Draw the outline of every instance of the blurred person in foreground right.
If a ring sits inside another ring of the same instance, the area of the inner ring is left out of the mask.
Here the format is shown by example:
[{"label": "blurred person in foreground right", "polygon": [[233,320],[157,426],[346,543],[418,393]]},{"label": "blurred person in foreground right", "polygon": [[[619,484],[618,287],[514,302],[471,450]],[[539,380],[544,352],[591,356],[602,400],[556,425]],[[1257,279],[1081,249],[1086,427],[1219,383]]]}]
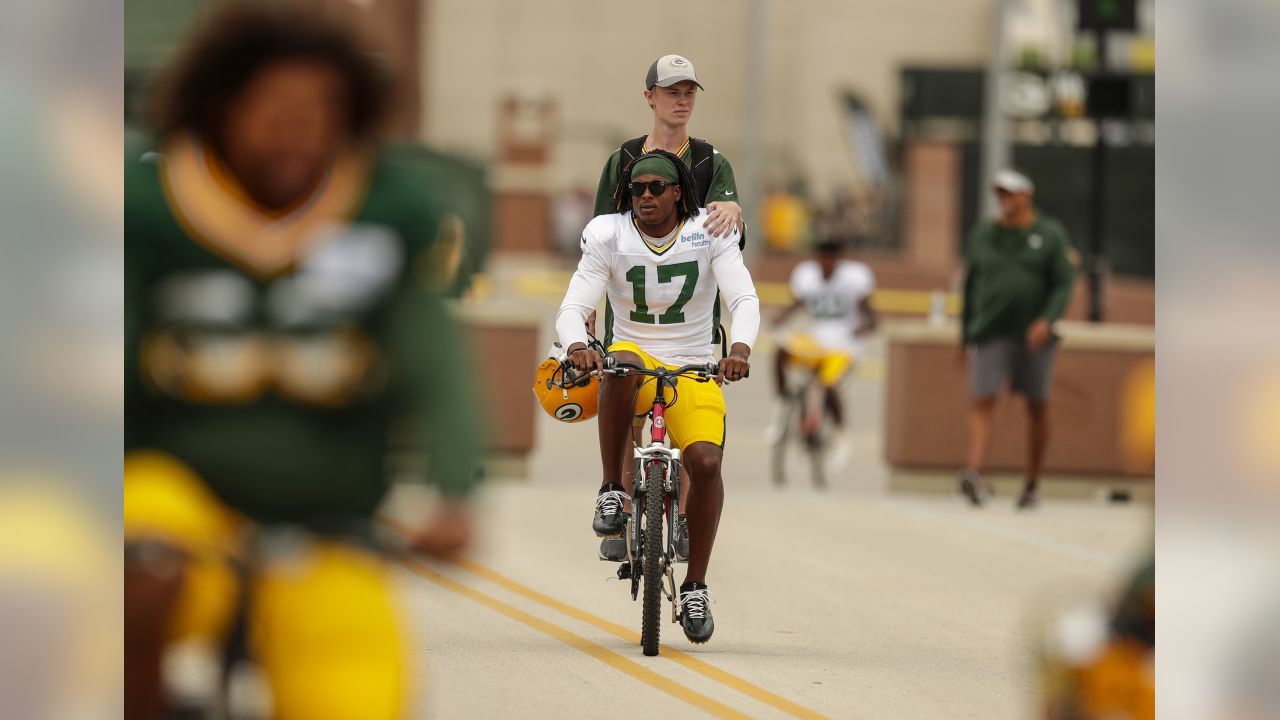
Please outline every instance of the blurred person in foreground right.
[{"label": "blurred person in foreground right", "polygon": [[1103,606],[1087,603],[1068,606],[1049,618],[1037,649],[1044,717],[1050,720],[1148,720],[1155,717],[1154,649],[1155,645],[1155,559],[1152,553],[1127,577],[1119,592]]},{"label": "blurred person in foreground right", "polygon": [[387,448],[393,433],[431,451],[429,473],[447,498],[439,515],[409,538],[412,549],[445,557],[462,549],[471,533],[464,501],[474,484],[477,438],[465,353],[439,292],[450,284],[437,250],[450,244],[450,226],[418,164],[380,149],[379,123],[388,99],[385,76],[343,23],[286,8],[230,5],[209,21],[176,63],[153,108],[154,136],[128,145],[126,161],[126,452],[124,469],[126,717],[148,719],[171,712],[161,667],[168,651],[180,642],[230,646],[237,635],[268,681],[274,718],[399,718],[408,713],[411,661],[387,566],[368,546],[377,546],[373,515],[387,492]]},{"label": "blurred person in foreground right", "polygon": [[1010,169],[996,173],[992,183],[1000,208],[1000,218],[981,221],[972,231],[967,246],[961,329],[960,363],[968,365],[971,397],[967,466],[960,472],[959,488],[974,506],[980,506],[990,497],[990,486],[982,476],[990,443],[990,425],[997,397],[1007,379],[1013,392],[1025,396],[1030,427],[1028,462],[1024,487],[1016,506],[1026,510],[1038,503],[1038,480],[1049,437],[1048,406],[1058,339],[1052,328],[1068,307],[1075,273],[1069,254],[1071,245],[1062,224],[1038,212],[1033,203],[1034,186],[1026,176]]}]

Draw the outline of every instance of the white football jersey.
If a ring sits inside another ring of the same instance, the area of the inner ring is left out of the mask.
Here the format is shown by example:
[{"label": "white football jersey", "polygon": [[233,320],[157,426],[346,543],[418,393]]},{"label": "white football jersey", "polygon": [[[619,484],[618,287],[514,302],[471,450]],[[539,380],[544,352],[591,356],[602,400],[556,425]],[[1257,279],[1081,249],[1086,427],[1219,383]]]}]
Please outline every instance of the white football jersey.
[{"label": "white football jersey", "polygon": [[868,266],[860,262],[844,260],[838,262],[831,278],[824,278],[820,264],[815,260],[804,260],[794,268],[791,279],[791,292],[797,300],[804,303],[813,318],[812,333],[819,343],[834,350],[857,352],[859,347],[856,333],[863,322],[858,308],[861,302],[871,294],[875,286],[874,275]]},{"label": "white football jersey", "polygon": [[[731,340],[753,346],[759,323],[759,305],[754,286],[742,259],[737,229],[726,237],[712,238],[705,228],[706,211],[701,209],[699,215],[680,224],[661,246],[649,243],[637,228],[630,213],[597,216],[587,226],[581,238],[582,256],[558,317],[557,327],[565,347],[586,337],[575,330],[576,317],[594,309],[602,290],[608,299],[600,331],[606,344],[628,340],[665,363],[680,364],[713,360],[717,291],[721,294],[733,320]],[[567,310],[572,310],[573,318],[563,322]]]}]

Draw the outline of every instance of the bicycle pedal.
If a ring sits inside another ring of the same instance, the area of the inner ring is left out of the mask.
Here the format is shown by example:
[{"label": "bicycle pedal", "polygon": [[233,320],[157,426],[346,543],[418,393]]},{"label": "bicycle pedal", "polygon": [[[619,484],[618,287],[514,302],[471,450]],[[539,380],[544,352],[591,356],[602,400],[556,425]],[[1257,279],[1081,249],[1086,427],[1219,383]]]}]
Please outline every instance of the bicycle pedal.
[{"label": "bicycle pedal", "polygon": [[631,579],[631,566],[629,561],[625,561],[620,563],[617,572],[617,578],[621,580]]}]

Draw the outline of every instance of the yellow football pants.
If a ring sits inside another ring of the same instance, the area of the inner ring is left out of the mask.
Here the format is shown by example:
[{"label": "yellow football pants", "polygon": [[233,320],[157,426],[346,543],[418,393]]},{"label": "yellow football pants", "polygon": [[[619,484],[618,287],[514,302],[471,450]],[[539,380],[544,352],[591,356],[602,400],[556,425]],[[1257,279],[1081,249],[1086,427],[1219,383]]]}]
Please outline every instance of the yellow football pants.
[{"label": "yellow football pants", "polygon": [[[405,716],[407,696],[407,666],[404,639],[385,564],[371,552],[343,543],[320,540],[283,560],[268,560],[256,575],[249,603],[250,648],[270,683],[276,716],[282,720],[392,720]],[[188,467],[169,455],[141,451],[126,456],[124,472],[124,516],[126,541],[149,540],[164,542],[183,550],[188,556],[178,608],[170,632],[173,640],[197,639],[221,643],[235,616],[239,586],[228,560],[241,552],[241,540],[250,525],[220,502]]]}]

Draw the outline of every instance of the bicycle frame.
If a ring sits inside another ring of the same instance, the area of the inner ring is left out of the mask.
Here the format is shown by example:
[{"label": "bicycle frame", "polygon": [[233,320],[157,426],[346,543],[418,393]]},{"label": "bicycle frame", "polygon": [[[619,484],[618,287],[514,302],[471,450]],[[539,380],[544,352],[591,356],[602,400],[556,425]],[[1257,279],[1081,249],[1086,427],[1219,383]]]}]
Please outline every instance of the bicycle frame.
[{"label": "bicycle frame", "polygon": [[784,406],[781,433],[772,450],[772,471],[774,484],[780,486],[786,483],[786,460],[787,448],[793,439],[798,439],[809,457],[812,482],[817,487],[826,487],[827,481],[824,460],[828,442],[823,393],[816,370],[793,365],[786,370],[787,386],[783,400]]},{"label": "bicycle frame", "polygon": [[[647,497],[648,470],[655,463],[661,464],[663,483],[662,492],[665,504],[664,541],[661,560],[665,582],[664,595],[673,602],[675,597],[674,566],[674,530],[679,510],[679,470],[681,451],[677,448],[666,447],[667,436],[665,420],[667,378],[658,376],[654,402],[651,410],[650,441],[648,447],[634,447],[635,468],[632,498],[636,519]],[[640,522],[631,523],[629,554],[632,559],[632,567],[636,567],[641,551],[641,533]],[[633,573],[633,601],[638,593],[638,574]]]},{"label": "bicycle frame", "polygon": [[621,377],[633,374],[651,377],[656,381],[655,396],[651,410],[650,441],[646,447],[634,447],[635,471],[632,494],[633,521],[629,525],[627,570],[630,574],[633,601],[638,598],[640,573],[636,571],[643,555],[650,550],[642,546],[642,529],[639,519],[648,496],[648,469],[660,462],[662,483],[661,493],[664,503],[664,541],[660,559],[664,581],[663,593],[672,604],[672,622],[677,622],[676,587],[674,580],[675,548],[675,528],[679,510],[680,470],[681,450],[667,446],[667,431],[665,417],[668,389],[673,389],[678,378],[693,373],[697,375],[689,379],[705,383],[716,371],[716,364],[688,365],[675,370],[663,368],[651,369],[629,363],[619,363],[608,357],[608,367],[605,372]]}]

